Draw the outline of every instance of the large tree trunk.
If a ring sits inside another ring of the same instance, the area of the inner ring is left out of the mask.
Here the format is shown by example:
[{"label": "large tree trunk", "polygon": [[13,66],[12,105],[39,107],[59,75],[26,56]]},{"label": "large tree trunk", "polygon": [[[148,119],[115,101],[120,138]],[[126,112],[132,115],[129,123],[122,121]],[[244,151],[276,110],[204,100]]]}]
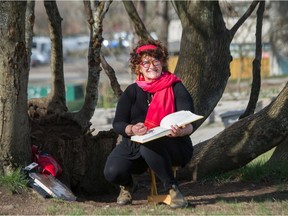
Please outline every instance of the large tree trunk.
[{"label": "large tree trunk", "polygon": [[[183,29],[180,47],[180,51],[177,65],[175,70],[175,74],[182,78],[185,85],[192,96],[194,103],[196,113],[207,117],[211,113],[218,102],[221,98],[229,77],[230,75],[230,70],[229,66],[231,59],[229,47],[230,43],[229,37],[230,37],[229,31],[226,28],[220,8],[217,2],[212,1],[208,2],[196,1],[174,1],[174,6],[176,9],[182,24]],[[205,119],[201,120],[196,123],[200,125]],[[204,12],[206,15],[202,16]]]},{"label": "large tree trunk", "polygon": [[35,1],[31,0],[28,0],[27,3],[26,11],[25,28],[25,38],[26,46],[28,61],[28,65],[30,65],[31,59],[32,50],[31,52],[32,47],[33,35],[33,30],[35,18],[34,10],[35,6]]},{"label": "large tree trunk", "polygon": [[25,17],[26,1],[6,1],[1,3],[0,10],[0,30],[0,44],[1,48],[0,57],[0,108],[1,112],[0,117],[0,172],[5,172],[9,171],[17,166],[25,166],[31,162],[30,131],[27,110],[27,95],[28,73],[28,63],[25,42]]},{"label": "large tree trunk", "polygon": [[[272,53],[270,56],[270,65],[274,65],[273,69],[279,72],[280,74],[282,69],[283,71],[283,66],[280,68],[274,64],[276,60],[276,58],[281,61],[286,63],[288,66],[288,43],[287,39],[288,35],[287,26],[287,22],[288,14],[287,16],[288,2],[286,1],[271,1],[270,3],[271,7],[269,11],[270,15],[271,27],[272,27],[271,32],[270,41]],[[284,142],[277,146],[271,158],[268,162],[277,161],[281,161],[288,160],[288,147],[287,142],[288,138]],[[285,71],[287,73],[287,66]]]},{"label": "large tree trunk", "polygon": [[272,155],[268,161],[267,160],[268,165],[269,163],[286,162],[288,161],[288,135],[284,141],[283,139],[283,142],[276,147]]},{"label": "large tree trunk", "polygon": [[[230,55],[229,46],[234,35],[241,25],[253,11],[259,2],[255,0],[246,12],[239,20],[231,30],[226,29],[221,11],[217,2],[187,1],[174,1],[174,5],[181,21],[183,30],[179,58],[175,73],[181,77],[192,96],[194,101],[196,113],[208,116],[221,98],[230,74],[229,64],[232,59]],[[287,136],[287,85],[275,102],[257,114],[247,117],[236,123],[211,140],[202,143],[195,146],[195,153],[189,165],[182,173],[186,178],[195,180],[212,172],[221,171],[228,171],[243,166],[261,154],[280,144]],[[203,122],[198,121],[198,126]],[[203,16],[204,10],[206,15]]]}]

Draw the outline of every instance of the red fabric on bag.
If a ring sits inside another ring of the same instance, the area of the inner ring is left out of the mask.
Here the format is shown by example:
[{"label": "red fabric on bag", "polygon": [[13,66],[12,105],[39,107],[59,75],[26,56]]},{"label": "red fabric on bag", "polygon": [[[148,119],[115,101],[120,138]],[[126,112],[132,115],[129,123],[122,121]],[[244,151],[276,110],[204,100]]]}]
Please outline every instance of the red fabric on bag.
[{"label": "red fabric on bag", "polygon": [[42,173],[45,174],[50,174],[55,177],[56,176],[62,173],[62,168],[59,164],[55,159],[55,158],[48,154],[39,154],[38,159],[38,163],[39,165],[42,169]]},{"label": "red fabric on bag", "polygon": [[32,151],[34,162],[38,163],[41,168],[43,174],[50,174],[55,177],[60,174],[61,174],[63,170],[59,163],[56,160],[52,155],[45,153],[39,153],[38,150],[37,146],[32,146]]}]

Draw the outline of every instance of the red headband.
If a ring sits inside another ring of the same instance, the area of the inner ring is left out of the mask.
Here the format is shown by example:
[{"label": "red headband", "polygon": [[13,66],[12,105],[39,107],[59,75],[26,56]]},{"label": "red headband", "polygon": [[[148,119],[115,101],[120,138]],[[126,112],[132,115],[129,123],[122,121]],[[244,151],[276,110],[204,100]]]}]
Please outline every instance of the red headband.
[{"label": "red headband", "polygon": [[136,54],[138,54],[143,51],[150,50],[154,50],[158,47],[157,46],[150,44],[145,45],[141,46],[136,49]]}]

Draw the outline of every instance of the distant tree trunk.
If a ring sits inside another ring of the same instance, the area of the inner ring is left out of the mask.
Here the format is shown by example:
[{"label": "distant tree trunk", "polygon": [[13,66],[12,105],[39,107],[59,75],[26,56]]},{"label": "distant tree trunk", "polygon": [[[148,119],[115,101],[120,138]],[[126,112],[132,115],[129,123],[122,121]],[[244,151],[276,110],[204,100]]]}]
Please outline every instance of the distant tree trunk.
[{"label": "distant tree trunk", "polygon": [[144,24],[139,16],[135,7],[132,1],[123,1],[123,3],[127,12],[129,16],[132,21],[133,26],[135,30],[135,32],[140,38],[145,39],[152,38],[150,34],[147,30]]},{"label": "distant tree trunk", "polygon": [[0,12],[0,43],[1,47],[0,58],[0,108],[1,112],[0,117],[0,172],[5,173],[19,166],[29,164],[31,161],[30,133],[29,122],[27,112],[27,96],[28,74],[29,72],[27,55],[25,43],[25,17],[26,1],[6,1],[1,3]]},{"label": "distant tree trunk", "polygon": [[136,1],[132,3],[136,5],[135,6],[138,12],[139,16],[144,24],[145,22],[146,24],[147,16],[147,3],[144,1]]},{"label": "distant tree trunk", "polygon": [[158,38],[158,39],[168,47],[168,35],[169,17],[168,15],[169,11],[169,1],[157,1],[156,13],[156,17],[158,25],[158,27],[156,31]]}]

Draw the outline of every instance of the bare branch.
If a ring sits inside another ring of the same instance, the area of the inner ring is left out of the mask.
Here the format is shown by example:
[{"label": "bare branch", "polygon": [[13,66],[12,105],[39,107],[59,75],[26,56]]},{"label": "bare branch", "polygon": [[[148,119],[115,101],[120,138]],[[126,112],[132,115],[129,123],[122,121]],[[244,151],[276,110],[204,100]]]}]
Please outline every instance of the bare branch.
[{"label": "bare branch", "polygon": [[110,84],[112,88],[115,95],[119,98],[123,92],[120,87],[120,84],[119,84],[116,76],[115,73],[114,69],[109,65],[102,53],[100,55],[101,60],[101,64],[105,72],[106,73],[110,80]]},{"label": "bare branch", "polygon": [[56,1],[51,1],[45,0],[44,3],[49,22],[49,31],[51,42],[51,61],[50,65],[51,69],[51,90],[48,96],[49,99],[47,111],[50,112],[56,112],[67,111],[66,102],[65,85],[64,81],[63,62],[63,57],[62,34],[62,30],[61,25],[62,19],[59,13]]},{"label": "bare branch", "polygon": [[240,117],[239,119],[243,118],[250,115],[254,113],[258,99],[260,91],[261,83],[261,67],[262,47],[262,30],[263,16],[265,8],[265,1],[261,1],[258,8],[257,13],[256,35],[256,43],[255,58],[253,61],[253,79],[250,96],[249,102],[247,107],[245,111]]},{"label": "bare branch", "polygon": [[83,132],[89,131],[90,124],[89,121],[94,114],[98,99],[98,86],[100,78],[101,67],[100,66],[101,61],[100,56],[103,38],[102,35],[103,29],[102,22],[103,24],[103,19],[112,1],[88,1],[84,0],[83,2],[86,13],[90,31],[90,39],[88,55],[88,76],[85,95],[84,104],[79,112],[75,113],[66,115],[76,121],[84,128]]},{"label": "bare branch", "polygon": [[138,14],[133,2],[131,1],[122,1],[129,16],[133,24],[133,26],[137,35],[141,38],[144,39],[152,39],[151,35],[150,35],[142,21]]},{"label": "bare branch", "polygon": [[33,29],[35,18],[34,10],[35,6],[35,2],[34,0],[30,0],[28,1],[27,2],[26,12],[25,19],[25,38],[26,46],[28,61],[28,65],[30,65],[31,57],[32,52],[31,51],[33,36]]},{"label": "bare branch", "polygon": [[251,4],[247,11],[243,14],[243,15],[231,29],[230,32],[230,39],[231,41],[238,30],[241,26],[252,13],[256,7],[257,5],[260,1],[256,1],[254,0]]}]

